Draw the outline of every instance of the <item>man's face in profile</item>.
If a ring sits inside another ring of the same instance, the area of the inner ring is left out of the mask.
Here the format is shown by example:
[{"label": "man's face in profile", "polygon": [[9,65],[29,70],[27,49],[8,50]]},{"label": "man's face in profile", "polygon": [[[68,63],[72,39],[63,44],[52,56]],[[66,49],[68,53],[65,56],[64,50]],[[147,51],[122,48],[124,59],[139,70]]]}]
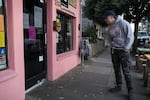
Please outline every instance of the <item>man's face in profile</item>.
[{"label": "man's face in profile", "polygon": [[115,21],[115,20],[114,16],[107,16],[104,21],[107,23],[105,24],[112,25]]}]

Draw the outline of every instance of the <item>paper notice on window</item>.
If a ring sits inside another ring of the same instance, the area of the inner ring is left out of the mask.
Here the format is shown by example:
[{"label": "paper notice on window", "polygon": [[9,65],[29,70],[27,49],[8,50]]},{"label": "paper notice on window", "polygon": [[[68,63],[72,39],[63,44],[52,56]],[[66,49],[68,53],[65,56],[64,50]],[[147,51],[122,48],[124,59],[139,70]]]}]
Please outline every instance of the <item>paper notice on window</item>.
[{"label": "paper notice on window", "polygon": [[5,64],[6,62],[6,56],[4,55],[0,55],[0,60],[4,62],[0,64]]},{"label": "paper notice on window", "polygon": [[35,6],[34,7],[34,26],[38,28],[42,28],[42,21],[43,23],[42,17],[43,13],[42,15],[42,8]]},{"label": "paper notice on window", "polygon": [[0,56],[3,55],[7,54],[6,53],[6,49],[4,48],[0,48]]},{"label": "paper notice on window", "polygon": [[34,26],[30,26],[28,30],[29,33],[28,37],[29,35],[29,40],[36,40],[36,31]]},{"label": "paper notice on window", "polygon": [[23,25],[24,29],[28,29],[29,27],[29,14],[25,13],[23,15]]},{"label": "paper notice on window", "polygon": [[0,31],[4,31],[4,15],[0,14]]},{"label": "paper notice on window", "polygon": [[6,68],[6,53],[5,48],[0,48],[0,69],[2,69]]},{"label": "paper notice on window", "polygon": [[44,0],[40,0],[41,3],[44,3]]},{"label": "paper notice on window", "polygon": [[0,6],[2,6],[2,0],[0,0]]},{"label": "paper notice on window", "polygon": [[42,62],[43,60],[43,56],[39,56],[39,62]]},{"label": "paper notice on window", "polygon": [[5,33],[4,32],[0,32],[0,48],[3,47],[5,47]]}]

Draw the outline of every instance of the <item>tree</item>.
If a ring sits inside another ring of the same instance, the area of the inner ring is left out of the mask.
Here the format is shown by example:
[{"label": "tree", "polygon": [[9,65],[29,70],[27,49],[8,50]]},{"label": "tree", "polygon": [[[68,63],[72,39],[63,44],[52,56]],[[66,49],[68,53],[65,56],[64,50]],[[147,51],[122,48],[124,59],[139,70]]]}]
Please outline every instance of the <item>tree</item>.
[{"label": "tree", "polygon": [[[105,26],[104,22],[100,16],[102,16],[104,11],[110,9],[114,10],[117,14],[122,14],[122,12],[125,16],[125,19],[129,21],[129,22],[133,22],[135,25],[135,29],[134,33],[135,37],[135,46],[133,47],[136,47],[137,41],[137,35],[139,22],[140,22],[142,18],[147,17],[148,17],[148,15],[150,11],[150,0],[86,0],[85,5],[83,11],[84,15],[88,18],[91,19],[96,22],[103,26],[104,24]],[[85,13],[84,11],[85,9]],[[87,14],[88,12],[88,16]]]},{"label": "tree", "polygon": [[84,16],[90,19],[91,20],[92,20],[96,23],[101,24],[99,25],[105,26],[106,24],[105,22],[104,24],[103,15],[104,11],[110,9],[114,10],[117,14],[121,14],[122,12],[122,5],[123,7],[126,3],[125,0],[86,0],[85,2],[85,6],[83,8],[83,12]]},{"label": "tree", "polygon": [[127,20],[133,22],[135,25],[134,35],[135,35],[134,50],[135,52],[137,45],[137,37],[139,22],[143,19],[141,18],[148,17],[148,15],[150,11],[150,0],[128,0],[126,4],[126,7],[123,12],[124,12]]},{"label": "tree", "polygon": [[83,36],[88,37],[90,37],[89,41],[90,39],[90,42],[94,42],[92,43],[96,42],[97,36],[97,34],[96,34],[98,30],[97,30],[95,25],[90,25],[92,26],[88,26],[83,34]]},{"label": "tree", "polygon": [[94,9],[98,1],[99,0],[85,0],[85,6],[83,6],[83,16],[88,18],[88,19],[92,20],[96,22],[96,20],[95,16],[96,12],[95,9]]}]

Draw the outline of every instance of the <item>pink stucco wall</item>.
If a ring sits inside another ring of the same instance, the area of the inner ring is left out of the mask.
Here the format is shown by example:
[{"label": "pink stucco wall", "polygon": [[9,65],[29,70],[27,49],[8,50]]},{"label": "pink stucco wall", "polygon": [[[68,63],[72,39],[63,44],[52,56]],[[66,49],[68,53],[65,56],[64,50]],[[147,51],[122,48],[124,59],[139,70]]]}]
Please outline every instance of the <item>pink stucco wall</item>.
[{"label": "pink stucco wall", "polygon": [[[48,56],[47,54],[48,64],[48,79],[51,80],[55,80],[57,79],[73,68],[80,63],[80,59],[78,54],[79,40],[80,33],[78,29],[78,25],[80,22],[80,0],[77,0],[77,9],[73,8],[74,7],[69,6],[70,11],[74,12],[76,14],[74,15],[73,15],[59,7],[55,5],[55,0],[47,0],[47,50]],[[24,56],[23,27],[23,0],[5,0],[7,5],[6,4],[7,14],[7,23],[8,43],[8,60],[9,66],[8,70],[0,71],[0,100],[24,100],[25,98],[25,79],[24,60]],[[57,55],[56,54],[56,34],[53,30],[53,23],[56,19],[56,11],[58,10],[70,15],[75,18],[74,27],[74,50],[63,54]]]},{"label": "pink stucco wall", "polygon": [[1,71],[0,72],[0,100],[24,100],[25,96],[25,87],[24,70],[24,59],[23,36],[23,11],[22,6],[23,8],[22,2],[24,1],[20,0],[5,0],[7,8],[6,7],[7,13],[7,24],[8,42],[8,59],[9,67],[7,70]]},{"label": "pink stucco wall", "polygon": [[[75,14],[74,16],[73,14],[68,12],[61,7],[57,5],[56,6],[56,1],[60,1],[58,0],[48,0],[47,5],[47,31],[48,45],[47,43],[48,59],[47,57],[48,61],[48,79],[51,80],[55,80],[57,79],[73,68],[77,65],[79,64],[80,60],[78,51],[79,45],[79,41],[80,31],[78,30],[78,26],[80,23],[80,0],[76,0],[77,2],[77,8],[75,8],[69,5],[69,10]],[[57,20],[56,19],[56,14],[57,10],[67,14],[73,17],[74,17],[74,41],[73,39],[74,43],[73,44],[74,50],[69,52],[57,55],[56,52],[56,33],[57,32],[53,31],[53,21]]]}]

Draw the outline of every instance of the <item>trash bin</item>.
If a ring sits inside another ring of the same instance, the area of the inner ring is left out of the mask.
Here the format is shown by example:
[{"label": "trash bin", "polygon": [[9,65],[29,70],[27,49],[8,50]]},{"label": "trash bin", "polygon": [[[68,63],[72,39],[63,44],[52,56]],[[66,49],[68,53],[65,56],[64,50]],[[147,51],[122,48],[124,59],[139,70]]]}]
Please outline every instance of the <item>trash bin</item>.
[{"label": "trash bin", "polygon": [[84,38],[86,37],[82,38],[82,56],[84,56],[84,59],[87,60],[89,56],[93,55],[92,54],[92,51],[91,46],[89,42],[89,38],[88,37]]}]

